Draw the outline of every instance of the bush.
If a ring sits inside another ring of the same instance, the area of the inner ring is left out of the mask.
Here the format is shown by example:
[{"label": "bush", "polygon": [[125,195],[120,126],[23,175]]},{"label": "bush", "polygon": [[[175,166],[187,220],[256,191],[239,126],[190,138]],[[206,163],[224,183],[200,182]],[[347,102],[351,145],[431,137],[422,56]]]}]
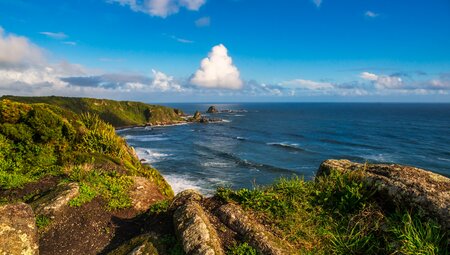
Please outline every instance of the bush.
[{"label": "bush", "polygon": [[246,243],[241,243],[241,244],[231,247],[229,251],[225,254],[230,255],[256,255],[258,254],[256,250],[252,247]]}]

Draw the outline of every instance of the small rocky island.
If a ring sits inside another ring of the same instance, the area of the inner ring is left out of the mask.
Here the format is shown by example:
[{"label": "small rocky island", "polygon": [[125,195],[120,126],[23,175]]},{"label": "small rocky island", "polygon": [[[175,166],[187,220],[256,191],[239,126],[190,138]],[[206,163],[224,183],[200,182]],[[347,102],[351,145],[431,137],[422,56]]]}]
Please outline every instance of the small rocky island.
[{"label": "small rocky island", "polygon": [[[0,254],[168,254],[317,254],[447,254],[449,250],[450,212],[450,178],[414,167],[391,164],[363,164],[342,160],[326,160],[318,168],[316,177],[309,181],[296,177],[281,179],[269,186],[237,190],[220,187],[213,196],[206,197],[194,190],[187,190],[175,195],[171,188],[157,170],[141,162],[134,151],[115,131],[108,118],[116,116],[115,123],[142,120],[149,121],[178,119],[180,114],[168,108],[146,119],[137,113],[133,119],[120,119],[122,115],[96,114],[98,105],[92,104],[87,112],[79,113],[70,110],[70,101],[50,99],[46,103],[20,102],[4,99],[0,103]],[[204,117],[197,111],[190,121],[201,122]],[[64,107],[49,102],[56,101]]]}]

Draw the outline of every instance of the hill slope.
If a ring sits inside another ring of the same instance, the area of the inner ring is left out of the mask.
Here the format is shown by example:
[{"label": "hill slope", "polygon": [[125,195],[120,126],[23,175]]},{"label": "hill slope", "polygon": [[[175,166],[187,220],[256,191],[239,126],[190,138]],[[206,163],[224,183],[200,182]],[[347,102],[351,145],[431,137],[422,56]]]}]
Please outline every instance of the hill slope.
[{"label": "hill slope", "polygon": [[138,125],[145,125],[149,124],[153,125],[172,124],[183,122],[181,116],[183,113],[179,110],[157,105],[152,105],[139,102],[125,101],[118,101],[103,99],[68,97],[51,96],[45,97],[30,97],[8,96],[4,96],[0,99],[7,99],[13,101],[31,104],[36,103],[44,103],[61,107],[62,108],[73,112],[79,114],[87,112],[98,115],[101,119],[109,123],[115,127],[122,127]]}]

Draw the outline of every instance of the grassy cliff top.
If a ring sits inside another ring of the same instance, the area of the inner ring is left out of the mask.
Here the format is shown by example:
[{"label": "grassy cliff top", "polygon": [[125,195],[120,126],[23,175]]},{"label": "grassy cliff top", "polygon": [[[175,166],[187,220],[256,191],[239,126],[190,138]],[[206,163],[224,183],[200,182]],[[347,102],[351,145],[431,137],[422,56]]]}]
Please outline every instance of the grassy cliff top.
[{"label": "grassy cliff top", "polygon": [[[160,193],[166,196],[173,196],[173,191],[157,170],[141,164],[133,149],[126,144],[125,140],[117,135],[113,126],[103,121],[96,115],[89,112],[78,114],[58,106],[40,103],[30,104],[15,102],[5,99],[0,101],[0,199],[10,201],[4,194],[20,193],[20,190],[41,182],[47,178],[54,177],[60,182],[77,182],[80,186],[80,196],[78,200],[74,201],[74,205],[80,205],[91,200],[98,195],[105,198],[111,208],[121,208],[130,206],[130,199],[126,196],[127,190],[132,183],[131,176],[139,176],[146,177],[158,187]],[[72,99],[79,102],[87,101],[94,104],[95,100]],[[28,198],[37,194],[29,194],[25,192],[23,196]],[[61,103],[71,101],[62,98]],[[119,102],[116,106],[124,104]],[[15,191],[4,193],[9,190]]]},{"label": "grassy cliff top", "polygon": [[4,96],[0,99],[7,99],[13,101],[31,104],[36,103],[44,103],[61,107],[62,108],[78,114],[89,112],[89,113],[98,115],[101,119],[109,123],[115,127],[121,127],[137,125],[143,125],[150,124],[154,125],[163,124],[171,124],[181,122],[182,120],[180,116],[183,113],[179,110],[163,106],[147,104],[139,102],[125,101],[118,101],[103,99],[68,97],[51,96],[41,97],[30,97],[8,96]]}]

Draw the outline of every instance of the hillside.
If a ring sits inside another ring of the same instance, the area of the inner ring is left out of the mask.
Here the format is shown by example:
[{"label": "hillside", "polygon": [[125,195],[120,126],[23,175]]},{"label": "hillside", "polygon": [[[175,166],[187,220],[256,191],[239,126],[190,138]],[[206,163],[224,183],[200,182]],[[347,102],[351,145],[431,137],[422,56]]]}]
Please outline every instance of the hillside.
[{"label": "hillside", "polygon": [[[34,220],[39,229],[39,248],[42,254],[81,252],[85,249],[99,251],[107,246],[112,238],[118,238],[116,231],[125,224],[127,218],[133,217],[146,210],[154,203],[173,197],[173,190],[155,168],[141,164],[133,149],[127,145],[124,139],[116,135],[114,127],[100,119],[97,115],[89,113],[77,114],[54,105],[44,104],[30,104],[0,100],[0,205],[6,204],[0,216],[0,230],[3,241],[7,235],[17,233],[9,228],[4,228],[4,223],[13,221],[8,216],[14,217],[16,212],[21,215],[29,210],[32,220],[23,226],[34,226]],[[0,242],[2,250],[7,244],[19,249],[9,238],[7,243]],[[16,223],[15,227],[22,226]]]},{"label": "hillside", "polygon": [[31,104],[36,103],[44,103],[61,107],[62,108],[73,112],[79,114],[88,112],[97,115],[103,120],[109,123],[115,127],[122,127],[140,125],[145,125],[149,124],[154,125],[175,124],[184,121],[181,117],[183,114],[180,110],[158,105],[152,105],[139,102],[125,101],[118,101],[103,99],[68,97],[51,96],[41,97],[30,97],[8,96],[4,96],[0,99],[7,99],[13,101]]}]

